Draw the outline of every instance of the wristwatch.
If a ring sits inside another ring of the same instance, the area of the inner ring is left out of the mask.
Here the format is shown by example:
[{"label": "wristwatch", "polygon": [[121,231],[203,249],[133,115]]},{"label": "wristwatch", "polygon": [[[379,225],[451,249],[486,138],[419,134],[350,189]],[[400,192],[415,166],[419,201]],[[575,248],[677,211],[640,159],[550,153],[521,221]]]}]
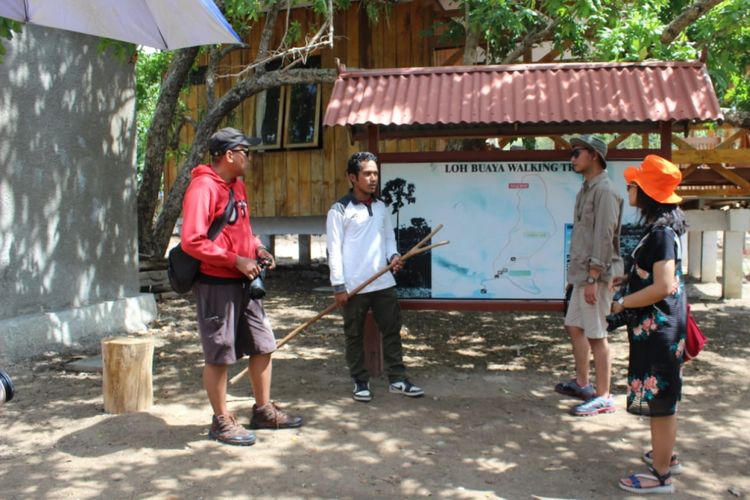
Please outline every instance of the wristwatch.
[{"label": "wristwatch", "polygon": [[622,296],[617,299],[617,303],[624,307],[624,296]]},{"label": "wristwatch", "polygon": [[588,277],[587,275],[586,282],[588,284],[595,284],[597,280],[593,277],[589,275]]}]

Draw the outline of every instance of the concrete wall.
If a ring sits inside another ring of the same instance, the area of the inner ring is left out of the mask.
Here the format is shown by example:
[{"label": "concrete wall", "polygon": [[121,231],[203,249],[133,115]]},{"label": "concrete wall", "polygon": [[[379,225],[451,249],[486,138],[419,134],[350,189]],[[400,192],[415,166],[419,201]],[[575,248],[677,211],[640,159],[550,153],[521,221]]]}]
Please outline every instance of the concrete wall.
[{"label": "concrete wall", "polygon": [[139,293],[136,216],[134,64],[97,51],[98,38],[26,25],[22,34],[3,42],[8,52],[0,68],[0,358],[10,359],[34,355],[45,350],[94,341],[103,335],[141,328],[156,314],[153,298]]}]

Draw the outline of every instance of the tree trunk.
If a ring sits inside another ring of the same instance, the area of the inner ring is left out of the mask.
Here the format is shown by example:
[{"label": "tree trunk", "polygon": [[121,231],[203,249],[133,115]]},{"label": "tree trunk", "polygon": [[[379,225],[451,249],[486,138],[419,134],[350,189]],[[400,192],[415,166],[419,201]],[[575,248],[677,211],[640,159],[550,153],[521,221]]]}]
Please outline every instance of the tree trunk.
[{"label": "tree trunk", "polygon": [[162,178],[169,139],[169,132],[181,90],[185,83],[199,50],[198,46],[177,51],[170,64],[159,95],[152,123],[149,129],[141,183],[138,189],[137,207],[139,250],[143,255],[158,256],[163,255],[163,251],[159,253],[159,245],[155,245],[152,232],[154,215],[158,198],[158,194],[162,186]]},{"label": "tree trunk", "polygon": [[103,374],[102,381],[104,408],[106,412],[116,414],[143,411],[147,410],[152,406],[153,398],[152,372],[154,345],[152,337],[114,337],[101,340]]},{"label": "tree trunk", "polygon": [[180,214],[183,197],[189,183],[192,169],[199,164],[204,154],[208,139],[226,116],[246,99],[261,91],[282,85],[301,83],[332,83],[336,77],[336,71],[332,69],[300,69],[298,70],[280,70],[266,73],[259,77],[242,81],[216,101],[216,105],[206,113],[196,128],[193,143],[185,161],[180,167],[178,175],[170,192],[166,198],[151,235],[151,246],[153,255],[164,255],[168,246],[172,231]]}]

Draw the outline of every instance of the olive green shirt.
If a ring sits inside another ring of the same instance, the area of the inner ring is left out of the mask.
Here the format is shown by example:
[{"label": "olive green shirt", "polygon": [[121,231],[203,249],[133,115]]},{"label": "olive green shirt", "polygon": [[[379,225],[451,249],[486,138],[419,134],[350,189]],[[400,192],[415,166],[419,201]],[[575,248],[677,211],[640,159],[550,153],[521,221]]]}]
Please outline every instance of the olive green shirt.
[{"label": "olive green shirt", "polygon": [[589,181],[585,180],[576,198],[573,228],[570,245],[570,261],[568,267],[567,280],[568,284],[584,285],[591,267],[601,270],[599,281],[607,282],[614,276],[623,275],[623,263],[620,253],[620,235],[623,200],[615,191],[606,172],[604,171]]}]

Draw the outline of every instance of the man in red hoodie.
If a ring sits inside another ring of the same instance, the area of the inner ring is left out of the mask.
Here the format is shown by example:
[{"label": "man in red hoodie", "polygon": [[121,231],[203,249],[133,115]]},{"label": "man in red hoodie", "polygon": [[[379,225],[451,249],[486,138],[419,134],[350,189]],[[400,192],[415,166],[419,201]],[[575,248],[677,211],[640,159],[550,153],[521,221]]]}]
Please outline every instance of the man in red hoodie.
[{"label": "man in red hoodie", "polygon": [[[181,233],[181,245],[185,252],[201,261],[198,277],[193,287],[204,357],[203,383],[214,413],[208,437],[227,444],[248,446],[254,444],[256,436],[237,422],[235,416],[228,411],[226,400],[228,366],[245,355],[249,356],[248,372],[255,400],[250,426],[254,429],[296,428],[302,426],[302,417],[285,414],[270,398],[272,365],[271,356],[276,348],[276,341],[261,300],[251,291],[250,283],[262,271],[261,262],[265,262],[270,270],[276,266],[273,257],[253,234],[249,219],[246,191],[242,177],[250,159],[250,147],[260,143],[260,139],[249,137],[235,128],[223,128],[212,135],[207,143],[212,165],[199,165],[192,172],[192,178],[183,200],[183,223]],[[223,214],[228,205],[230,189],[233,193],[234,205],[226,224],[212,241],[207,234],[212,222]]]}]

